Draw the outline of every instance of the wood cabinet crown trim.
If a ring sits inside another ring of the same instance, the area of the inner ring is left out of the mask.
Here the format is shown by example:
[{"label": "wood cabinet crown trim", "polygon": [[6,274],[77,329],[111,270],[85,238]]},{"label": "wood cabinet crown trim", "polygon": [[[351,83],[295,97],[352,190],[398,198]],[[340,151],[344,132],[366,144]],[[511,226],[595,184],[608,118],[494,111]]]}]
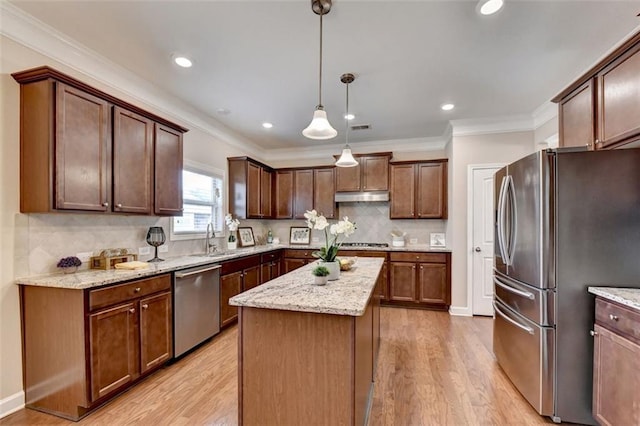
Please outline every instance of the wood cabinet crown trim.
[{"label": "wood cabinet crown trim", "polygon": [[413,164],[434,163],[448,163],[448,159],[444,158],[442,159],[418,160],[412,160],[394,161],[390,161],[389,165],[409,165]]},{"label": "wood cabinet crown trim", "polygon": [[50,79],[60,82],[93,95],[116,105],[167,126],[182,133],[186,133],[189,129],[172,122],[111,95],[48,66],[42,66],[10,74],[19,84],[25,84]]},{"label": "wood cabinet crown trim", "polygon": [[[354,153],[352,154],[354,158],[367,157],[389,157],[390,160],[393,156],[393,152],[389,151],[387,152],[363,153],[359,153],[359,154]],[[340,158],[342,154],[335,154],[337,155],[333,155],[333,156],[336,160]]]}]

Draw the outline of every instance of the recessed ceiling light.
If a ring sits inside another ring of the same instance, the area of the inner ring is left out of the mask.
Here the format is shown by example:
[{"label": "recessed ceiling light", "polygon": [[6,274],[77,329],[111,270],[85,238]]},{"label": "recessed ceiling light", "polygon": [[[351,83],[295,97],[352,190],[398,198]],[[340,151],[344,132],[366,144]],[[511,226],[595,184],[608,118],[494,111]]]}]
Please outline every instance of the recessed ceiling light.
[{"label": "recessed ceiling light", "polygon": [[178,65],[182,67],[187,68],[191,67],[193,65],[191,60],[183,56],[178,56],[174,58],[174,62]]},{"label": "recessed ceiling light", "polygon": [[497,12],[502,8],[504,4],[504,0],[480,0],[477,6],[477,10],[483,15],[489,15],[493,14]]},{"label": "recessed ceiling light", "polygon": [[269,129],[273,127],[273,124],[269,122],[266,122],[262,123],[262,126],[267,129]]},{"label": "recessed ceiling light", "polygon": [[449,111],[453,109],[454,109],[455,105],[450,103],[445,104],[441,105],[441,109],[445,111]]},{"label": "recessed ceiling light", "polygon": [[348,120],[353,120],[355,117],[356,116],[352,114],[348,114],[343,117]]}]

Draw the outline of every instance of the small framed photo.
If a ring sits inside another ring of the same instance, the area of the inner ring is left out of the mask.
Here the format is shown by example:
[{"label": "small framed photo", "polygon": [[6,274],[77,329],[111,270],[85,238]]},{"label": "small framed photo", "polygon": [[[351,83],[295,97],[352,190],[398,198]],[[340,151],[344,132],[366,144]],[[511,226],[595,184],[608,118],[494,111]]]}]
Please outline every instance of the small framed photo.
[{"label": "small framed photo", "polygon": [[310,243],[310,228],[306,227],[290,227],[290,244],[300,244],[302,245]]},{"label": "small framed photo", "polygon": [[430,233],[430,247],[437,248],[445,248],[446,246],[445,237],[445,233]]},{"label": "small framed photo", "polygon": [[251,227],[238,227],[239,241],[239,246],[244,247],[255,246],[255,242],[253,232]]}]

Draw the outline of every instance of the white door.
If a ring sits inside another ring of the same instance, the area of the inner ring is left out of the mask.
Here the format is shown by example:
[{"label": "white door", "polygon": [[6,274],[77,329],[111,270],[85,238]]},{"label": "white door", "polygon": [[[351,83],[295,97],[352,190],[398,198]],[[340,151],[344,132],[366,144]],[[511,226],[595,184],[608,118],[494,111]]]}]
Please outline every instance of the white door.
[{"label": "white door", "polygon": [[494,187],[493,174],[502,167],[493,166],[478,166],[471,169],[472,175],[472,203],[471,207],[472,221],[472,229],[471,233],[472,239],[472,290],[473,294],[472,307],[472,315],[480,315],[493,316],[494,312],[492,304],[493,298],[493,261],[494,247],[493,243],[494,237],[494,204],[493,195]]}]

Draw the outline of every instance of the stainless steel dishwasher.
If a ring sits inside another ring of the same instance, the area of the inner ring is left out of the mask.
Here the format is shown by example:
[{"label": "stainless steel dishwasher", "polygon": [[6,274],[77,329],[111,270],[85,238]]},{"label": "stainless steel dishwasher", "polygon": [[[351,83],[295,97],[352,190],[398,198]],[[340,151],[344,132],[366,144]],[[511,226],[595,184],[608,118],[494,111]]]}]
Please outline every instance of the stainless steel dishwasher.
[{"label": "stainless steel dishwasher", "polygon": [[195,267],[174,272],[174,313],[173,317],[174,335],[174,356],[178,357],[216,334],[220,331],[219,312],[220,307],[219,298],[220,264]]}]

